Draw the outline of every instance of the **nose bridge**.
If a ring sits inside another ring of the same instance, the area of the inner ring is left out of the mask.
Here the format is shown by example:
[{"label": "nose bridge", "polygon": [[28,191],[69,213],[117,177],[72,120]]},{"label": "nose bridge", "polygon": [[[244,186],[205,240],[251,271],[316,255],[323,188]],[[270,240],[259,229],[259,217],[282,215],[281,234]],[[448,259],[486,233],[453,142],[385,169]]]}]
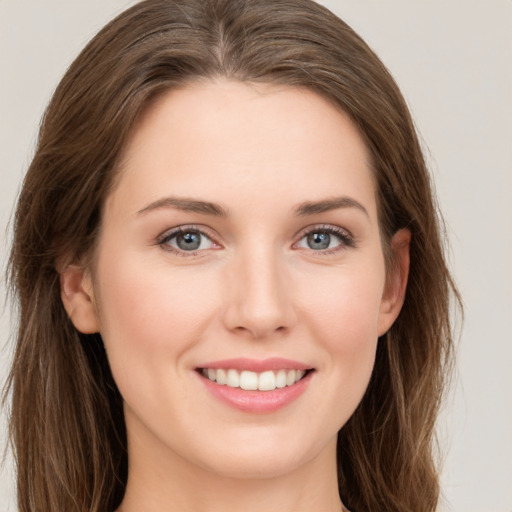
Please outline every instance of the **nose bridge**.
[{"label": "nose bridge", "polygon": [[271,244],[253,244],[245,250],[240,252],[235,259],[232,269],[232,273],[229,277],[231,281],[231,290],[229,302],[226,313],[226,323],[229,328],[239,331],[249,332],[256,338],[260,338],[277,331],[283,331],[291,327],[294,321],[293,307],[290,296],[283,259]]}]

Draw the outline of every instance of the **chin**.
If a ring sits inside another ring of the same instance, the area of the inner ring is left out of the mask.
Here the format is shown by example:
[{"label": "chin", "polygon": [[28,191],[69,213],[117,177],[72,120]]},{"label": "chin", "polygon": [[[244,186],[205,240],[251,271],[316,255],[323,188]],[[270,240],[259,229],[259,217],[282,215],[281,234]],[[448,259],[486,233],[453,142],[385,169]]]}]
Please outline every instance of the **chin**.
[{"label": "chin", "polygon": [[280,434],[276,436],[262,428],[253,430],[250,442],[244,440],[238,443],[234,438],[230,443],[219,445],[209,445],[206,451],[201,454],[201,464],[204,469],[223,477],[241,479],[260,479],[281,477],[293,473],[310,464],[315,460],[335,453],[332,444],[336,444],[337,434],[331,440],[320,440],[318,435],[315,440],[310,436],[294,436]]},{"label": "chin", "polygon": [[265,452],[260,452],[257,454],[230,454],[222,460],[205,466],[205,469],[219,476],[234,479],[261,479],[278,478],[297,471],[308,460],[303,460],[296,453],[292,456],[288,454],[278,453],[269,454]]}]

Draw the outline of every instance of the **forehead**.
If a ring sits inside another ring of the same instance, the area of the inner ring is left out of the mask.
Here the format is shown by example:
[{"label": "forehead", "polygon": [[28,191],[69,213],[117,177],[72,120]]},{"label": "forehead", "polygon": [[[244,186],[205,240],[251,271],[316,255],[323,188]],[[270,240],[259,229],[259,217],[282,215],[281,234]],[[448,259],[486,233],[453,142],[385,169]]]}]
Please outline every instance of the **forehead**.
[{"label": "forehead", "polygon": [[358,131],[345,113],[324,98],[306,89],[268,84],[250,84],[224,80],[199,82],[166,92],[147,107],[136,123],[126,146],[118,188],[138,202],[155,200],[159,194],[192,195],[219,202],[226,193],[235,190],[241,201],[252,196],[269,200],[273,199],[296,201],[323,199],[330,195],[354,194],[374,204],[374,186],[368,151]]}]

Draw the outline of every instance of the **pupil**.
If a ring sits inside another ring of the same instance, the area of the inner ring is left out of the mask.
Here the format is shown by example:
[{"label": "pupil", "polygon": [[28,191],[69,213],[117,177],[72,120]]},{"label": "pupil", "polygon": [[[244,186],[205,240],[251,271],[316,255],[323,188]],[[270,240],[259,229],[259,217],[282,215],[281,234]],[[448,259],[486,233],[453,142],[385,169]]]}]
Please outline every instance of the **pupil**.
[{"label": "pupil", "polygon": [[199,233],[189,232],[187,233],[183,233],[178,235],[176,240],[179,248],[183,250],[188,251],[195,250],[199,248],[201,242]]},{"label": "pupil", "polygon": [[307,238],[308,246],[312,249],[322,250],[328,248],[330,244],[330,234],[326,233],[310,233]]}]

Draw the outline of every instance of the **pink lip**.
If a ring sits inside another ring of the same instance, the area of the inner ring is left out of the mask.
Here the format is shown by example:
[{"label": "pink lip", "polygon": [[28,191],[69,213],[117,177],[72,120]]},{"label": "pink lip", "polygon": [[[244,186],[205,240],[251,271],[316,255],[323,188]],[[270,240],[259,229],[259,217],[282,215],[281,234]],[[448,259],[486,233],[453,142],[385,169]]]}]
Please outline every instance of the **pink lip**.
[{"label": "pink lip", "polygon": [[[220,385],[203,376],[199,370],[196,374],[208,391],[216,398],[228,405],[244,412],[262,414],[274,412],[288,405],[300,397],[306,390],[312,378],[313,371],[307,373],[301,380],[290,386],[269,391],[249,391],[238,388],[233,388],[226,385]],[[261,372],[271,370],[290,369],[310,370],[310,366],[295,361],[279,358],[273,358],[265,360],[255,360],[240,358],[204,363],[200,368],[248,370],[247,371]]]},{"label": "pink lip", "polygon": [[263,360],[250,359],[246,358],[237,358],[235,359],[231,359],[208,362],[200,365],[199,368],[224,369],[235,369],[239,371],[247,370],[260,373],[265,371],[285,369],[286,370],[306,370],[313,368],[311,366],[293,360],[281,358],[271,358]]}]

